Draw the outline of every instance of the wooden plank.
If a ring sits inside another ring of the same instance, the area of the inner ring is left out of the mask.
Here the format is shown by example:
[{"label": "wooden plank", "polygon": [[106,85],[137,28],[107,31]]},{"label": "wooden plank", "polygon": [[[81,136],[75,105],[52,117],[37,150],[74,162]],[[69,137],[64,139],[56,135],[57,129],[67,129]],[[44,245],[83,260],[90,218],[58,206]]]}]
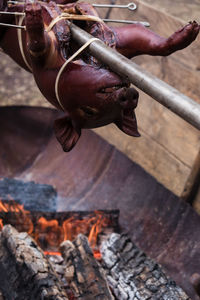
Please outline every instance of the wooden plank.
[{"label": "wooden plank", "polygon": [[198,195],[198,188],[200,191],[200,150],[195,160],[194,165],[191,171],[190,175],[187,180],[184,190],[181,196],[181,198],[191,204],[192,204],[195,206],[198,201],[200,205],[200,199]]},{"label": "wooden plank", "polygon": [[177,1],[171,0],[166,0],[161,2],[160,0],[144,0],[142,1],[162,11],[182,19],[183,20],[187,21],[192,20],[199,20],[200,15],[199,4],[199,0],[189,0],[191,1],[185,0],[175,0]]},{"label": "wooden plank", "polygon": [[[199,131],[195,129],[173,113],[172,113],[164,107],[159,104],[155,101],[151,101],[150,97],[140,92],[140,99],[137,112],[138,118],[138,123],[142,130],[144,131],[176,157],[185,164],[190,167],[192,167],[199,150],[200,145],[200,141],[199,139],[200,135]],[[177,88],[178,90],[196,100],[200,94],[200,88],[198,83],[199,79],[195,71],[189,70],[178,63],[175,60],[167,58],[146,58],[138,57],[139,64],[150,72],[164,81]]]},{"label": "wooden plank", "polygon": [[134,62],[140,65],[146,70],[147,70],[157,77],[166,82],[170,85],[174,87],[184,94],[190,97],[194,100],[200,103],[200,87],[199,83],[200,77],[200,73],[184,65],[179,61],[177,61],[174,57],[168,56],[170,57],[159,57],[143,56],[139,56],[134,58]]}]

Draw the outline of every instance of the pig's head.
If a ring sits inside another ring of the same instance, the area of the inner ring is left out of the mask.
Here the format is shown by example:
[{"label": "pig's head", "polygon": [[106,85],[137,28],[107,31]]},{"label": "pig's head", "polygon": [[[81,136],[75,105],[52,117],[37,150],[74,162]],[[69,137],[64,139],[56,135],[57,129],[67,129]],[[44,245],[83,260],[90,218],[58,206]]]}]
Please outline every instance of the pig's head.
[{"label": "pig's head", "polygon": [[130,87],[130,83],[126,80],[124,80],[115,74],[103,68],[98,68],[84,64],[81,60],[70,64],[60,81],[59,86],[59,97],[63,108],[68,115],[55,121],[55,131],[57,139],[61,144],[64,151],[70,151],[74,146],[80,137],[82,128],[94,128],[106,125],[114,122],[122,131],[131,136],[139,136],[137,129],[137,124],[134,109],[136,108],[138,100],[138,92],[134,89]]}]

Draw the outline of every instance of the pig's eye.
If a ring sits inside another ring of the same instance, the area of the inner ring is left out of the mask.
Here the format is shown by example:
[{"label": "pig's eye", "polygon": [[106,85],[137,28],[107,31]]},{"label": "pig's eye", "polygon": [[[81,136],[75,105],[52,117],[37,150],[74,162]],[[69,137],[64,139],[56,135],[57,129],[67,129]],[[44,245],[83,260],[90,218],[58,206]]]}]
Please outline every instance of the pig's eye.
[{"label": "pig's eye", "polygon": [[98,114],[98,110],[94,108],[88,106],[85,106],[80,108],[84,113],[86,115],[89,117],[90,117],[94,116]]}]

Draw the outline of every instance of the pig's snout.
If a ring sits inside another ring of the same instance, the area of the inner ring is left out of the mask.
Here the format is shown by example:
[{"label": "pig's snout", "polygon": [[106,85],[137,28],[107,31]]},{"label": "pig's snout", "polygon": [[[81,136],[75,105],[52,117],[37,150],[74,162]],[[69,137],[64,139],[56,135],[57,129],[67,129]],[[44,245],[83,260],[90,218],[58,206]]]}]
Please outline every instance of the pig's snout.
[{"label": "pig's snout", "polygon": [[124,109],[129,109],[127,108],[134,109],[136,108],[138,103],[139,93],[133,88],[124,88],[119,95],[118,100],[120,104]]}]

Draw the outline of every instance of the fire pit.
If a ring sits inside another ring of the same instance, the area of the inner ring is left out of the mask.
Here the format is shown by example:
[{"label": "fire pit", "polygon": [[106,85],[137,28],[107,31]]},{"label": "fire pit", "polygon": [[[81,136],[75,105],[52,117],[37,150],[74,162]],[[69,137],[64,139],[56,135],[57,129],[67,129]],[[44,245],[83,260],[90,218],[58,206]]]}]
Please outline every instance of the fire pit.
[{"label": "fire pit", "polygon": [[[190,281],[192,276],[199,272],[200,262],[199,252],[200,244],[200,218],[191,208],[166,189],[140,167],[132,162],[126,157],[91,131],[85,131],[77,147],[71,152],[66,154],[61,149],[54,136],[52,128],[53,122],[60,113],[52,109],[23,107],[1,107],[0,112],[0,134],[1,138],[0,157],[0,175],[1,181],[16,180],[25,183],[33,182],[45,190],[47,185],[52,191],[53,199],[46,210],[53,211],[64,211],[74,210],[83,211],[105,209],[120,209],[120,225],[137,245],[151,257],[164,266],[168,273],[187,293],[193,299],[199,299]],[[36,199],[37,206],[41,199]]]},{"label": "fire pit", "polygon": [[72,300],[76,299],[85,300],[101,299],[106,300],[124,300],[164,299],[191,300],[180,287],[164,273],[159,265],[150,259],[131,242],[127,236],[114,233],[109,236],[101,245],[101,258],[98,263],[95,259],[88,242],[87,238],[80,233],[73,242],[66,240],[61,244],[59,253],[46,255],[31,237],[26,232],[19,233],[10,224],[3,227],[0,237],[0,285],[6,300],[13,299],[20,299]]}]

